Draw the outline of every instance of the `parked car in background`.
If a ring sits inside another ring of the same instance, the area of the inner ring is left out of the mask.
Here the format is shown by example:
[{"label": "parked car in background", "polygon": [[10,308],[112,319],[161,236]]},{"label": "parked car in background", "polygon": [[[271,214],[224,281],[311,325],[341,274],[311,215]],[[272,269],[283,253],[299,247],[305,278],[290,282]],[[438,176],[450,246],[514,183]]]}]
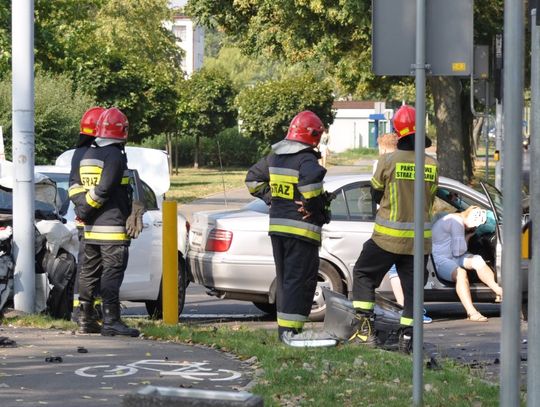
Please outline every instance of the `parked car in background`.
[{"label": "parked car in background", "polygon": [[[135,147],[126,147],[129,169],[137,172],[141,182],[139,187],[133,183],[135,198],[144,202],[146,210],[143,216],[143,229],[138,238],[131,241],[128,265],[120,291],[120,301],[144,302],[149,315],[160,318],[162,314],[161,289],[162,275],[162,204],[164,197],[170,186],[168,159],[165,151]],[[67,196],[71,158],[74,150],[69,150],[57,158],[55,166],[36,166],[36,170],[56,181],[58,190],[58,204],[61,213],[68,222],[74,222],[75,216],[72,205]],[[185,299],[185,290],[187,282],[185,256],[187,252],[187,232],[189,225],[185,217],[179,213],[177,217],[178,229],[179,299],[179,313],[182,309]]]},{"label": "parked car in background", "polygon": [[[258,198],[239,210],[195,212],[189,233],[188,268],[190,280],[207,287],[210,294],[223,298],[251,301],[260,309],[267,312],[275,312],[276,280],[275,269],[270,239],[268,235],[268,206]],[[325,181],[325,189],[334,192],[337,196],[331,205],[332,221],[322,227],[322,244],[319,252],[320,262],[317,287],[310,316],[311,320],[323,320],[325,311],[325,304],[322,293],[322,287],[347,295],[352,292],[353,268],[365,241],[371,237],[376,211],[376,203],[372,200],[370,186],[371,173],[341,176],[328,176]],[[470,242],[470,250],[483,256],[495,271],[496,279],[501,282],[502,222],[502,196],[498,190],[488,184],[481,184],[482,193],[450,178],[440,177],[434,213],[450,213],[464,210],[471,205],[477,205],[488,210],[488,222],[478,229]],[[425,301],[459,301],[453,283],[439,278],[431,258],[428,266],[429,277],[425,287]],[[478,281],[471,283],[471,293],[475,302],[493,302],[495,297],[492,291]],[[504,272],[515,273],[524,280],[524,298],[526,302],[527,285],[526,270],[529,264],[523,263],[523,270],[509,270]],[[394,297],[386,276],[378,291],[385,296]]]}]

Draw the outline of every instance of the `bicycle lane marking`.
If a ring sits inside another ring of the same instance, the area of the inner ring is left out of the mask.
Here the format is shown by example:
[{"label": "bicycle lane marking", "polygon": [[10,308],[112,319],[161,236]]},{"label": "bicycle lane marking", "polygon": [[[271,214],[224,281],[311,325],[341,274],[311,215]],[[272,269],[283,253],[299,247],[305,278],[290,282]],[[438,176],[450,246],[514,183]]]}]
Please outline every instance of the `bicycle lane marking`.
[{"label": "bicycle lane marking", "polygon": [[[231,381],[239,379],[242,375],[240,372],[226,369],[219,369],[215,370],[209,367],[205,367],[209,362],[185,362],[162,360],[141,360],[123,365],[118,365],[114,366],[108,365],[96,365],[84,367],[76,370],[74,374],[85,377],[119,378],[135,374],[140,370],[157,372],[160,377],[167,376],[179,376],[189,380],[200,381],[204,380],[215,381]],[[172,369],[163,370],[162,367],[174,368]],[[100,370],[107,374],[99,374]]]},{"label": "bicycle lane marking", "polygon": [[103,369],[104,372],[109,372],[112,374],[105,374],[99,377],[108,378],[123,377],[131,375],[137,373],[138,369],[132,367],[120,365],[109,369],[110,365],[95,365],[81,368],[76,370],[75,373],[76,374],[83,377],[96,377],[99,375],[87,373],[87,371],[97,369]]}]

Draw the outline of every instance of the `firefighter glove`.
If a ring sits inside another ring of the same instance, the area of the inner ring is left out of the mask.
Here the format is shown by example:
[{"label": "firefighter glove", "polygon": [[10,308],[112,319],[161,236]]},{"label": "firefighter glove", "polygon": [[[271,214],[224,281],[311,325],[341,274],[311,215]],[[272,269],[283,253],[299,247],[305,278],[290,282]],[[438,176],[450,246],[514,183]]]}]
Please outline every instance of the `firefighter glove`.
[{"label": "firefighter glove", "polygon": [[143,226],[142,217],[145,209],[144,204],[140,201],[133,201],[132,206],[132,210],[126,222],[126,228],[128,236],[133,239],[138,237],[142,230]]}]

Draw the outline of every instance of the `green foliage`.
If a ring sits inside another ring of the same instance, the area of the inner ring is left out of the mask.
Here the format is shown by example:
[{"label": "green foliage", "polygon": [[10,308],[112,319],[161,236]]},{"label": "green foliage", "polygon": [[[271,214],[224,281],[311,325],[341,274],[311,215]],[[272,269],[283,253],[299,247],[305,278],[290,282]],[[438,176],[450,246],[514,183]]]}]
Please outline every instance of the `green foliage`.
[{"label": "green foliage", "polygon": [[194,162],[195,166],[199,166],[199,154],[201,150],[199,144],[200,137],[214,137],[223,130],[235,125],[237,113],[234,103],[236,93],[227,74],[216,69],[202,68],[190,77],[179,90],[179,100],[176,114],[181,134],[195,137],[195,149]]},{"label": "green foliage", "polygon": [[311,74],[300,76],[291,77],[278,81],[261,83],[250,88],[246,88],[237,96],[237,104],[239,108],[239,116],[242,134],[256,140],[261,148],[266,148],[270,145],[284,138],[291,120],[299,112],[305,110],[311,110],[317,114],[326,126],[333,122],[333,114],[331,109],[334,99],[331,88],[327,82],[321,81]]},{"label": "green foliage", "polygon": [[99,104],[109,107],[115,105],[126,113],[130,121],[130,139],[136,141],[151,134],[174,130],[177,95],[177,84],[182,80],[181,61],[181,49],[176,46],[172,33],[162,24],[171,18],[167,0],[90,0],[82,3],[77,0],[36,0],[36,64],[48,71],[69,73],[76,87],[95,97]]},{"label": "green foliage", "polygon": [[[199,164],[203,166],[212,167],[218,167],[221,165],[224,167],[246,167],[252,165],[257,154],[257,149],[258,145],[255,140],[244,137],[238,132],[238,127],[226,129],[214,137],[201,137],[200,142]],[[196,146],[196,138],[190,135],[173,138],[172,156],[175,166],[186,166],[192,164]],[[166,145],[166,139],[165,135],[158,135],[153,137],[145,139],[142,144],[144,147],[160,149],[165,149]]]},{"label": "green foliage", "polygon": [[[73,91],[73,82],[64,75],[42,74],[38,72],[35,81],[35,164],[48,164],[53,163],[55,158],[64,151],[74,146],[79,134],[79,123],[82,115],[94,102],[92,97],[80,91]],[[3,126],[6,152],[11,159],[12,136],[11,77],[6,77],[0,84],[0,124]]]},{"label": "green foliage", "polygon": [[214,136],[226,128],[231,127],[236,123],[236,110],[234,106],[234,98],[236,94],[229,78],[226,74],[215,69],[203,68],[192,75],[190,79],[186,81],[179,91],[180,95],[177,111],[180,131],[184,134],[199,136]]}]

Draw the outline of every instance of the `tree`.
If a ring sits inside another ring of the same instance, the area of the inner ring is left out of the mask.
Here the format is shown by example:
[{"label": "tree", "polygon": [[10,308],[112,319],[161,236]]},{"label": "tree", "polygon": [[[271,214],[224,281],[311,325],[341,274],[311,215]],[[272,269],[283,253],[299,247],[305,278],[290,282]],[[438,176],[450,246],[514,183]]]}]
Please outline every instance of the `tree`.
[{"label": "tree", "polygon": [[177,116],[179,124],[179,129],[182,134],[195,136],[196,141],[194,163],[194,167],[198,168],[199,163],[198,159],[201,136],[213,137],[225,129],[235,125],[237,113],[234,103],[236,93],[228,76],[224,73],[218,70],[203,68],[192,75],[179,90],[179,101],[177,109]]},{"label": "tree", "polygon": [[[94,104],[92,97],[79,91],[73,91],[73,83],[66,75],[43,74],[38,72],[35,81],[35,164],[51,164],[61,153],[74,146],[79,134],[79,122],[86,109]],[[12,140],[12,108],[11,77],[7,76],[0,83],[0,123],[3,127],[5,140]],[[11,143],[5,143],[7,156],[11,157]]]},{"label": "tree", "polygon": [[261,83],[250,88],[246,88],[237,96],[237,102],[242,133],[247,137],[255,138],[259,143],[259,150],[261,154],[268,150],[271,144],[283,139],[286,134],[291,119],[299,112],[305,110],[310,110],[316,113],[327,127],[333,120],[332,105],[334,99],[331,88],[327,82],[321,81],[311,74],[291,77],[279,81]]},{"label": "tree", "polygon": [[165,27],[164,22],[172,19],[167,0],[90,0],[83,2],[76,0],[36,0],[35,5],[36,10],[35,31],[36,64],[39,68],[49,72],[70,74],[75,87],[95,97],[99,104],[107,106],[116,105],[126,113],[130,121],[130,140],[137,141],[146,136],[175,129],[174,113],[176,109],[178,84],[183,78],[180,64],[182,53],[170,31]]},{"label": "tree", "polygon": [[[315,61],[337,80],[337,93],[349,93],[362,98],[379,98],[400,101],[410,88],[411,78],[375,77],[371,72],[371,2],[367,0],[306,0],[302,1],[288,0],[190,0],[186,10],[206,26],[216,27],[233,38],[245,52],[285,60],[292,63],[303,61]],[[463,96],[467,89],[458,78],[432,77],[429,81],[433,94],[435,123],[439,148],[439,157],[441,164],[441,173],[459,179],[463,178],[464,154],[463,145],[468,143],[471,118],[467,110],[468,98]],[[480,44],[490,40],[494,32],[502,30],[503,0],[475,0],[475,41]]]}]

